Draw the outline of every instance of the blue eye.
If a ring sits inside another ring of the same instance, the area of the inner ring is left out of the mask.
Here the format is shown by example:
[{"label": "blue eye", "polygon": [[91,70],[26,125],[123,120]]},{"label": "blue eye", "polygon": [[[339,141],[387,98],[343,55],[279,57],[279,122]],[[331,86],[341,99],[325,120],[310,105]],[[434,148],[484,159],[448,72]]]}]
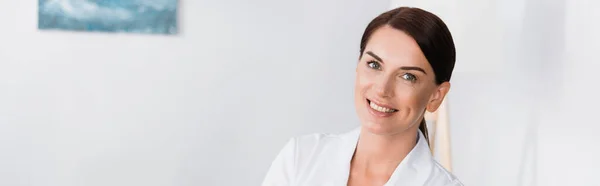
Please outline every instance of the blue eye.
[{"label": "blue eye", "polygon": [[408,73],[404,74],[401,76],[401,77],[406,80],[411,82],[415,82],[417,79],[415,75]]},{"label": "blue eye", "polygon": [[367,66],[370,68],[378,70],[382,69],[381,68],[381,66],[379,62],[373,61],[369,61],[368,63],[367,61]]}]

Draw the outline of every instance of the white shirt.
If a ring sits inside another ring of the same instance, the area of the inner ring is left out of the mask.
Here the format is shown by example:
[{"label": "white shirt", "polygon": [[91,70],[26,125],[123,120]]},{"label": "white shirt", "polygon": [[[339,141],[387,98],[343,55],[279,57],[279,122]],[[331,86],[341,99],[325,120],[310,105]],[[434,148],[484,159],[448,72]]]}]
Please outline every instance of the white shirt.
[{"label": "white shirt", "polygon": [[[341,135],[329,134],[317,134],[307,135],[291,139],[279,153],[272,163],[261,186],[343,186],[347,185],[350,169],[350,163],[356,147],[360,132],[360,127],[350,132]],[[426,141],[422,133],[419,130],[419,139],[417,144],[405,158],[396,168],[387,182],[384,186],[464,186],[461,182],[433,159]]]}]

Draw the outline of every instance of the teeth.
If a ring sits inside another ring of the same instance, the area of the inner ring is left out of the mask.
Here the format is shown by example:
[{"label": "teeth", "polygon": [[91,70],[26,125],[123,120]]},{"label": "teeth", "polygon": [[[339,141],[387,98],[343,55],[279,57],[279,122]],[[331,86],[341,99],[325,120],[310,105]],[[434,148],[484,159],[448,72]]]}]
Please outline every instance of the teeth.
[{"label": "teeth", "polygon": [[392,109],[384,107],[378,105],[373,102],[370,102],[370,107],[377,111],[382,112],[389,113],[397,111],[394,109]]}]

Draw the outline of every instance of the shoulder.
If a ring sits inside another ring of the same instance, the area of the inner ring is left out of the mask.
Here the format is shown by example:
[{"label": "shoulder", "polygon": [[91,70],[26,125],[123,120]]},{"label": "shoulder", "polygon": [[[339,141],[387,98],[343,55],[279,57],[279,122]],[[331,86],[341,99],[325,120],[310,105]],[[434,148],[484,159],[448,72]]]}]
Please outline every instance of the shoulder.
[{"label": "shoulder", "polygon": [[359,131],[353,130],[349,132],[336,134],[332,133],[315,133],[296,137],[292,139],[295,143],[297,165],[301,168],[305,166],[307,162],[310,162],[314,160],[323,158],[327,158],[327,156],[334,156],[344,149],[355,140],[354,138],[358,136]]},{"label": "shoulder", "polygon": [[440,164],[432,158],[433,163],[433,167],[432,171],[428,180],[428,184],[425,185],[438,186],[464,186],[457,177],[450,172],[446,169]]},{"label": "shoulder", "polygon": [[319,159],[328,158],[325,156],[332,156],[331,152],[340,151],[343,145],[350,141],[355,131],[341,134],[321,133],[314,133],[290,138],[273,161],[262,184],[263,186],[270,185],[287,185],[294,182],[295,179],[301,171],[309,166],[309,162],[313,162]]},{"label": "shoulder", "polygon": [[346,142],[351,139],[353,131],[345,133],[338,134],[328,133],[315,133],[299,136],[292,139],[296,144],[297,149],[301,151],[309,151],[326,147],[340,145],[338,144]]},{"label": "shoulder", "polygon": [[310,151],[315,149],[329,146],[333,145],[337,145],[339,143],[346,142],[352,138],[352,134],[357,132],[354,130],[349,132],[336,134],[332,133],[314,133],[302,135],[290,138],[282,149],[293,149],[296,155],[298,155],[297,153],[305,151]]}]

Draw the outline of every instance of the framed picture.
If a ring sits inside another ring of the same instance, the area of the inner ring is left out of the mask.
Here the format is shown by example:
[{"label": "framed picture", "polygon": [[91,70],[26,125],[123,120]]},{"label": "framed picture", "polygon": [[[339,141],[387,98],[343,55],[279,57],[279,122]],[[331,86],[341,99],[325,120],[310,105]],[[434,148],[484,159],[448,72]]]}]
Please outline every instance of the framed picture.
[{"label": "framed picture", "polygon": [[178,33],[177,18],[178,0],[38,0],[38,28],[42,30],[66,30],[77,31],[100,32],[121,32],[151,34],[163,34],[170,35]]}]

